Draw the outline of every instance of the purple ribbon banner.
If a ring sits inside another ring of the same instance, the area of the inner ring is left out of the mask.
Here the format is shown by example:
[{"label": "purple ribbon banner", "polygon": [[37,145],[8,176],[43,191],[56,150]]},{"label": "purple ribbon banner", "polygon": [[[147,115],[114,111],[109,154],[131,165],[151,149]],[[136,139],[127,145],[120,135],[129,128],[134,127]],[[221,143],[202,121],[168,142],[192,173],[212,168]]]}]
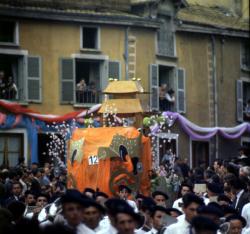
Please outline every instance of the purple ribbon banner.
[{"label": "purple ribbon banner", "polygon": [[[231,128],[219,127],[213,127],[209,128],[201,127],[193,123],[178,113],[172,112],[163,112],[162,115],[167,121],[168,122],[170,127],[177,121],[181,126],[182,128],[189,137],[194,140],[208,140],[215,136],[217,134],[227,139],[236,139],[243,135],[245,133],[250,133],[250,124],[246,122]],[[155,127],[154,127],[152,130],[153,135],[155,133],[160,129]]]}]

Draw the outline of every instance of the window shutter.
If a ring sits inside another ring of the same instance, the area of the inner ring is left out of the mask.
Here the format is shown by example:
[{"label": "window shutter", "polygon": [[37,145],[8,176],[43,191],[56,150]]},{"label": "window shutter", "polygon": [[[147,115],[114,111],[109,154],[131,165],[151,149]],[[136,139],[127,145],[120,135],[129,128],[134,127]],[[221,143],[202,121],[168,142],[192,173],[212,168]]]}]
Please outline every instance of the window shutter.
[{"label": "window shutter", "polygon": [[69,103],[73,104],[75,99],[75,94],[74,96],[75,90],[75,64],[74,59],[68,58],[64,58],[60,59],[60,84],[61,90],[60,89],[61,98],[61,103]]},{"label": "window shutter", "polygon": [[150,107],[151,111],[154,110],[159,110],[159,84],[158,69],[158,65],[156,64],[150,64],[150,70],[149,68],[150,78],[150,87],[151,91],[150,100]]},{"label": "window shutter", "polygon": [[120,80],[121,78],[121,65],[119,61],[109,61],[108,70],[109,70],[108,75],[109,78],[117,79]]},{"label": "window shutter", "polygon": [[186,87],[185,82],[185,70],[182,68],[178,68],[177,73],[177,111],[181,113],[185,113],[186,111],[186,95],[185,91]]},{"label": "window shutter", "polygon": [[237,121],[243,122],[241,121],[243,121],[243,84],[242,80],[237,80],[236,87],[237,104]]},{"label": "window shutter", "polygon": [[40,102],[42,101],[41,88],[41,57],[37,56],[28,56],[27,65],[27,100],[33,102]]}]

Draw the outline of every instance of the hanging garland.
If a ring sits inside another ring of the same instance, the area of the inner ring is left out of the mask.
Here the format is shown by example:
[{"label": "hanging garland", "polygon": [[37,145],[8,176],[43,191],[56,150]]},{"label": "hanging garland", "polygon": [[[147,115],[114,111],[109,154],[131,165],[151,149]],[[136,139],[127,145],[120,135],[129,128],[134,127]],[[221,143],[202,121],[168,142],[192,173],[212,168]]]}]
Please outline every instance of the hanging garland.
[{"label": "hanging garland", "polygon": [[208,140],[218,134],[223,137],[227,139],[236,139],[243,135],[245,133],[250,133],[250,124],[248,123],[243,123],[237,126],[229,128],[223,127],[201,127],[193,123],[180,114],[179,113],[171,112],[163,112],[161,116],[158,117],[154,116],[150,117],[145,117],[143,120],[143,125],[150,128],[152,134],[156,134],[160,129],[163,121],[170,127],[176,122],[178,122],[187,135],[193,140]]}]

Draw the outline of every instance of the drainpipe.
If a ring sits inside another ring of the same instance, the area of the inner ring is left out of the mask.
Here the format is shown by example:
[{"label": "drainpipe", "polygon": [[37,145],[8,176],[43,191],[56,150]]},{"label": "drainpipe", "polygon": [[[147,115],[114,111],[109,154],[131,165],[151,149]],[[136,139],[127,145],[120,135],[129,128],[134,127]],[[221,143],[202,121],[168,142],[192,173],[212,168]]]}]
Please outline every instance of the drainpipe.
[{"label": "drainpipe", "polygon": [[[213,90],[214,96],[213,94],[214,108],[214,124],[216,128],[218,125],[218,99],[217,86],[217,82],[216,69],[217,71],[216,64],[216,48],[215,39],[214,35],[211,35],[212,54],[212,67],[213,73],[212,71],[213,86]],[[219,140],[218,135],[216,135],[215,140],[215,153],[216,159],[218,158],[218,154]]]},{"label": "drainpipe", "polygon": [[129,69],[128,62],[129,54],[128,50],[129,44],[128,46],[129,39],[128,41],[129,33],[129,27],[126,27],[125,32],[125,36],[124,43],[125,43],[124,47],[125,49],[124,53],[123,57],[124,55],[125,67],[125,79],[128,80],[129,78]]}]

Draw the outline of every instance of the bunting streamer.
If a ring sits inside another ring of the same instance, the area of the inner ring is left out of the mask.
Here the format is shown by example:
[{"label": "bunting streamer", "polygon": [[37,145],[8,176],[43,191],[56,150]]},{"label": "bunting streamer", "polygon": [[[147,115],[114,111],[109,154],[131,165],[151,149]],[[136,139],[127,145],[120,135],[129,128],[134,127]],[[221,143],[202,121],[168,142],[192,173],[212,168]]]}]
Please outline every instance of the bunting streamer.
[{"label": "bunting streamer", "polygon": [[[45,114],[41,114],[39,113],[22,106],[20,104],[4,100],[0,100],[0,107],[1,107],[14,114],[19,115],[24,115],[40,120],[50,123],[56,122],[55,123],[66,121],[72,119],[78,119],[97,111],[101,106],[101,104],[97,104],[89,109],[90,110],[85,110],[77,111],[65,114],[66,115],[57,115]],[[0,116],[0,123],[1,121],[2,120]]]}]

